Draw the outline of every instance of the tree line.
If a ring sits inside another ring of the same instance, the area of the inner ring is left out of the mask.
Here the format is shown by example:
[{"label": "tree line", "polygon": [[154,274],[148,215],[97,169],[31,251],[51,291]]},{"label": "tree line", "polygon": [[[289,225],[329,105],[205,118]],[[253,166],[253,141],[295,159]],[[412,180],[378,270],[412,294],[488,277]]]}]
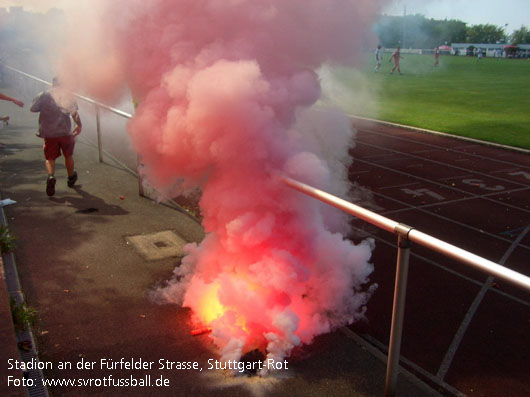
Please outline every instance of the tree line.
[{"label": "tree line", "polygon": [[507,43],[516,44],[530,43],[530,30],[524,26],[509,35],[505,33],[505,28],[491,24],[481,24],[468,26],[465,22],[458,20],[441,20],[429,19],[420,14],[401,16],[391,16],[383,15],[375,26],[376,33],[382,46],[393,48],[399,46],[403,48],[433,48],[444,44],[459,43]]}]

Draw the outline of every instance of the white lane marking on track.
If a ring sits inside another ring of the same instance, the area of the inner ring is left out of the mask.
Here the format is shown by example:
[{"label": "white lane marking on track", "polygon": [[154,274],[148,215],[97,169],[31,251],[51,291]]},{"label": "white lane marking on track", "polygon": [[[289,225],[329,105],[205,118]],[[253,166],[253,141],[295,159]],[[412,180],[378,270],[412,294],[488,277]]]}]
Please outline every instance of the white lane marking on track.
[{"label": "white lane marking on track", "polygon": [[430,190],[425,188],[413,190],[412,189],[404,188],[406,189],[401,189],[401,191],[409,195],[415,196],[422,196],[426,195],[436,199],[436,200],[440,201],[445,200],[445,197]]},{"label": "white lane marking on track", "polygon": [[[361,142],[362,145],[370,147],[374,147],[383,149],[395,154],[404,155],[410,158],[414,158],[428,162],[434,164],[438,164],[444,167],[448,168],[457,169],[466,172],[472,172],[476,174],[482,175],[489,178],[504,181],[510,183],[520,184],[521,183],[513,181],[514,180],[509,181],[504,178],[501,178],[487,173],[469,169],[464,168],[457,165],[448,164],[447,162],[439,161],[433,159],[412,155],[411,153],[403,152],[397,150],[385,148],[381,147],[377,145],[366,143]],[[358,160],[362,162],[359,158]],[[380,166],[379,164],[376,165]]]},{"label": "white lane marking on track", "polygon": [[456,176],[447,177],[436,179],[437,181],[454,180],[470,177],[474,176],[472,175],[474,174],[464,174],[466,175]]},{"label": "white lane marking on track", "polygon": [[[450,268],[449,268],[442,264],[426,257],[413,252],[412,251],[410,255],[425,262],[430,265],[442,270],[456,277],[481,287],[483,283]],[[395,249],[397,248],[395,241],[389,241],[375,234],[368,232],[365,230],[358,227],[354,227],[353,229],[366,234],[366,237],[372,237],[378,242],[387,246],[391,247]],[[509,294],[498,289],[491,290],[491,291],[508,299],[530,308],[530,301],[526,301],[515,296]]]},{"label": "white lane marking on track", "polygon": [[463,183],[467,185],[479,187],[480,189],[490,191],[498,191],[505,190],[505,187],[501,185],[490,186],[485,184],[483,180],[479,179],[463,179],[462,182]]},{"label": "white lane marking on track", "polygon": [[380,187],[379,190],[389,189],[398,188],[402,187],[407,186],[417,185],[421,183],[419,182],[412,182],[414,183],[410,183],[395,185]]},{"label": "white lane marking on track", "polygon": [[[450,190],[457,191],[475,198],[481,198],[491,202],[497,203],[499,202],[488,197],[488,195],[478,195],[465,190],[443,184],[435,180],[432,180],[401,171],[394,169],[378,164],[367,161],[361,160],[356,160],[362,163],[368,164],[385,170],[389,170],[392,172],[409,177],[434,185],[441,186],[445,188],[449,188]],[[521,211],[530,213],[530,210],[529,210],[506,203],[502,204],[508,208],[512,208]],[[526,189],[528,187],[525,185],[520,185]]]},{"label": "white lane marking on track", "polygon": [[[453,218],[447,217],[442,215],[436,211],[431,211],[430,208],[434,207],[462,202],[470,200],[476,200],[479,196],[472,196],[460,199],[446,201],[442,203],[437,202],[435,203],[416,206],[407,202],[399,200],[392,196],[386,195],[382,193],[370,190],[374,195],[399,204],[403,206],[404,208],[394,210],[390,210],[380,214],[386,216],[412,210],[416,210],[428,215],[462,227],[468,230],[474,231],[490,237],[510,243],[513,241],[510,239],[503,237],[499,234],[494,234],[472,226],[472,224],[460,222]],[[479,198],[482,199],[489,196],[498,195],[498,191],[493,193],[487,193]],[[526,191],[529,188],[523,188],[509,191],[508,192]],[[520,244],[521,247],[530,249],[528,245]],[[494,200],[489,200],[498,204],[500,203]]]},{"label": "white lane marking on track", "polygon": [[[452,342],[440,366],[436,376],[441,380],[443,380],[447,373],[468,327],[472,320],[486,293],[492,285],[494,278],[493,276],[489,276],[478,293],[471,305],[454,337]],[[502,267],[515,249],[530,230],[530,225],[528,225],[521,233],[504,254],[499,263]]]},{"label": "white lane marking on track", "polygon": [[[361,128],[359,129],[369,134],[383,136],[390,139],[420,144],[426,147],[432,147],[434,151],[439,151],[450,152],[463,155],[469,156],[478,159],[485,159],[489,162],[493,161],[496,163],[501,163],[509,165],[515,165],[520,167],[520,164],[517,164],[512,161],[506,161],[501,158],[491,158],[491,156],[487,156],[478,154],[465,150],[458,150],[461,149],[465,149],[469,148],[473,149],[477,147],[476,143],[464,146],[460,146],[452,148],[449,148],[443,145],[428,143],[409,138],[406,138],[402,136],[397,136],[391,133],[386,133],[368,128]],[[421,151],[411,151],[411,153],[418,153]],[[455,138],[454,136],[450,136],[449,139]],[[505,147],[500,149],[506,149]]]},{"label": "white lane marking on track", "polygon": [[508,173],[508,175],[513,176],[517,176],[521,175],[522,176],[526,179],[530,180],[530,173],[522,171],[518,171],[516,172]]}]

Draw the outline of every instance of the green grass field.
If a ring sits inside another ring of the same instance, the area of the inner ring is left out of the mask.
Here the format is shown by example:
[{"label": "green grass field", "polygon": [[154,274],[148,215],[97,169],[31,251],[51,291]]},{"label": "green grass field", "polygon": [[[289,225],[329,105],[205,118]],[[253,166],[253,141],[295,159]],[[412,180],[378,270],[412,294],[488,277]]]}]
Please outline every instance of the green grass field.
[{"label": "green grass field", "polygon": [[[335,99],[347,113],[464,136],[507,145],[530,149],[530,60],[500,59],[485,58],[479,61],[475,58],[458,56],[440,56],[440,67],[434,68],[434,57],[426,55],[412,55],[404,54],[400,64],[403,75],[389,75],[393,63],[388,63],[390,53],[384,53],[381,70],[375,74],[373,58],[367,62],[360,73],[347,68],[336,68],[327,71],[333,78],[331,97],[336,96],[341,98]],[[356,98],[356,93],[363,99]]]}]

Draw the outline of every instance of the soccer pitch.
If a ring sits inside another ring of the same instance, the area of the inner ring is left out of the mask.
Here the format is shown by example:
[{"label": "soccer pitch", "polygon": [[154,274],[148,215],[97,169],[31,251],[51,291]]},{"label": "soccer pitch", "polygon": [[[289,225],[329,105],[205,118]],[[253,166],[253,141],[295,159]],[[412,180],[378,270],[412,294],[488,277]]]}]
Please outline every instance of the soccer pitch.
[{"label": "soccer pitch", "polygon": [[440,55],[440,66],[434,68],[434,56],[402,54],[401,67],[402,75],[389,73],[393,64],[388,62],[391,54],[385,52],[380,72],[374,72],[375,63],[372,55],[360,72],[345,68],[327,69],[323,84],[325,93],[331,85],[330,95],[349,114],[372,118],[513,146],[530,149],[530,60],[484,58],[480,61],[472,57]]}]

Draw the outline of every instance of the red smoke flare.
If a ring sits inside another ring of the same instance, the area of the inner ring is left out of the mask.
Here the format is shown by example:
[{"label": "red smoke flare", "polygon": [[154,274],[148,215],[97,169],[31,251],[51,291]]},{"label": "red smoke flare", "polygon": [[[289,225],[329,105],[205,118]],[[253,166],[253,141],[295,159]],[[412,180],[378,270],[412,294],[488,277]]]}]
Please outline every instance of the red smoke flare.
[{"label": "red smoke flare", "polygon": [[149,181],[168,196],[198,188],[202,191],[200,204],[206,236],[202,243],[185,246],[187,254],[166,287],[158,292],[168,301],[190,307],[200,325],[213,329],[210,334],[225,360],[239,360],[242,354],[259,347],[271,359],[282,360],[300,343],[310,343],[313,337],[362,317],[369,294],[363,287],[372,271],[370,243],[355,246],[343,238],[348,226],[342,214],[282,186],[274,176],[285,174],[344,197],[349,193],[345,173],[352,136],[348,120],[341,113],[310,110],[321,95],[317,69],[327,62],[353,65],[381,2],[371,0],[209,0],[139,1],[101,1],[82,13],[82,20],[73,20],[78,32],[74,51],[64,61],[63,80],[81,83],[83,91],[107,100],[119,97],[128,86],[139,106],[128,127],[136,150],[141,154]]}]

